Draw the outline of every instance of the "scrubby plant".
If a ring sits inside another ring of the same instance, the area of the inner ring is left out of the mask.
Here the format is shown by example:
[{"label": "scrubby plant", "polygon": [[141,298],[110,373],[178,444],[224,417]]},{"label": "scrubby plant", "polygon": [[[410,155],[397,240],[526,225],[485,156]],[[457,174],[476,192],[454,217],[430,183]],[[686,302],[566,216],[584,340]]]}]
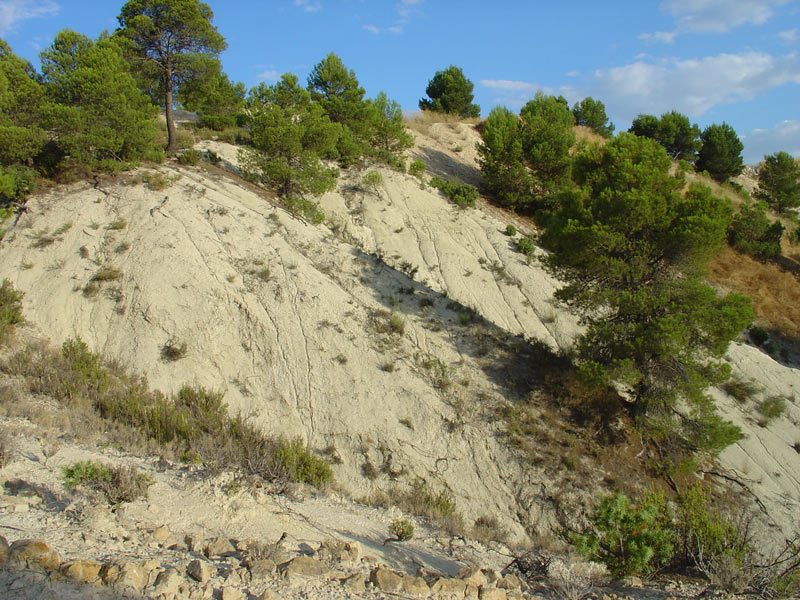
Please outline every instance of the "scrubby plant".
[{"label": "scrubby plant", "polygon": [[414,527],[412,523],[406,519],[396,519],[390,523],[389,528],[390,533],[399,541],[407,541],[413,538],[414,531]]},{"label": "scrubby plant", "polygon": [[762,389],[758,384],[751,380],[744,379],[740,376],[734,376],[722,384],[721,388],[728,394],[733,397],[738,401],[743,403],[754,398]]},{"label": "scrubby plant", "polygon": [[474,207],[479,194],[477,188],[469,184],[455,182],[444,179],[438,176],[434,176],[430,181],[430,185],[442,191],[445,196],[461,208]]},{"label": "scrubby plant", "polygon": [[361,182],[364,187],[370,190],[377,195],[379,191],[380,187],[383,183],[383,179],[379,171],[372,170],[363,176]]},{"label": "scrubby plant", "polygon": [[517,231],[516,227],[514,225],[510,224],[506,226],[505,232],[507,236],[512,237],[516,235]]},{"label": "scrubby plant", "polygon": [[519,252],[525,255],[525,256],[529,265],[535,252],[535,247],[534,243],[532,239],[527,237],[521,237],[517,242],[517,248]]},{"label": "scrubby plant", "polygon": [[188,351],[188,347],[186,343],[176,339],[177,338],[170,338],[161,348],[160,353],[161,359],[165,362],[174,362],[185,357]]},{"label": "scrubby plant", "polygon": [[148,487],[153,484],[153,480],[148,476],[138,472],[134,467],[116,466],[93,461],[82,461],[62,468],[63,478],[66,486],[71,489],[81,485],[103,493],[109,503],[113,505],[133,501],[141,497],[146,498]]},{"label": "scrubby plant", "polygon": [[199,162],[203,154],[198,150],[192,148],[192,149],[185,150],[177,155],[177,160],[179,164],[184,165],[196,166]]},{"label": "scrubby plant", "polygon": [[596,560],[605,564],[613,575],[619,577],[646,574],[668,563],[673,554],[675,539],[670,527],[669,517],[663,497],[653,496],[641,499],[637,504],[632,504],[625,495],[618,493],[601,498],[590,516],[591,530],[573,537],[573,542],[580,553],[590,560]]},{"label": "scrubby plant", "polygon": [[22,310],[22,299],[24,294],[16,290],[13,285],[8,279],[4,279],[0,287],[0,343],[4,343],[11,327],[24,321]]},{"label": "scrubby plant", "polygon": [[758,411],[763,417],[768,422],[780,416],[785,412],[786,406],[786,398],[779,396],[770,396],[762,401],[758,406]]},{"label": "scrubby plant", "polygon": [[279,440],[276,458],[278,463],[286,472],[291,480],[311,485],[320,488],[328,484],[333,479],[333,473],[328,462],[312,453],[305,443],[300,438],[292,440]]},{"label": "scrubby plant", "polygon": [[0,432],[0,470],[9,464],[10,464],[14,457],[15,451],[15,445],[13,440],[9,434],[4,430]]},{"label": "scrubby plant", "polygon": [[422,180],[426,169],[425,163],[420,159],[414,159],[410,164],[408,169],[408,173],[413,176],[418,178],[418,179]]},{"label": "scrubby plant", "polygon": [[770,222],[766,214],[766,206],[762,203],[747,203],[742,205],[738,214],[734,217],[728,230],[728,241],[735,249],[759,259],[764,260],[772,259],[781,255],[781,240],[784,230],[783,225],[778,221]]}]

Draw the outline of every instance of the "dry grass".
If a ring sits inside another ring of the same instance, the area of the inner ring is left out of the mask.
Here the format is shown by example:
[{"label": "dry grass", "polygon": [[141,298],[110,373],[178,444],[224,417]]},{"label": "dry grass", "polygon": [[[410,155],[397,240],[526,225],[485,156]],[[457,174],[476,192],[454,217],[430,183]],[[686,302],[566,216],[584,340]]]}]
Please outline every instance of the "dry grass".
[{"label": "dry grass", "polygon": [[427,111],[423,111],[410,118],[405,118],[405,124],[408,129],[425,135],[429,135],[433,125],[439,123],[444,123],[452,126],[456,126],[462,124],[469,126],[475,126],[480,122],[480,118],[464,118],[457,115]]},{"label": "dry grass", "polygon": [[750,257],[727,248],[710,263],[709,279],[712,284],[728,290],[734,290],[752,297],[757,322],[766,328],[793,338],[800,338],[800,283],[795,275],[786,271],[774,263],[761,263]]},{"label": "dry grass", "polygon": [[576,137],[576,147],[580,146],[580,142],[584,142],[602,145],[606,143],[608,140],[590,128],[585,126],[575,126],[574,130]]}]

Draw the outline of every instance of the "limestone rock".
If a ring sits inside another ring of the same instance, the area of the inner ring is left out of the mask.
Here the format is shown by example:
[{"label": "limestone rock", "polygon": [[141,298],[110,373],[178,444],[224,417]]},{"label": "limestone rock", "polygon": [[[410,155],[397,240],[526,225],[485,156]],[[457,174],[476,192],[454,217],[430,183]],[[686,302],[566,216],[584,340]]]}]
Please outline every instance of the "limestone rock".
[{"label": "limestone rock", "polygon": [[10,547],[5,537],[0,534],[0,568],[7,562],[10,552]]},{"label": "limestone rock", "polygon": [[181,587],[185,581],[180,575],[177,570],[171,568],[160,573],[156,579],[154,587],[154,592],[157,594],[163,594],[167,595],[171,594],[178,595]]},{"label": "limestone rock", "polygon": [[328,538],[322,542],[319,549],[315,553],[314,557],[333,566],[342,563],[356,563],[360,560],[361,554],[361,545],[357,542],[346,542]]},{"label": "limestone rock", "polygon": [[382,567],[376,567],[370,574],[369,581],[378,589],[385,592],[397,593],[401,591],[403,583],[403,578],[393,571]]},{"label": "limestone rock", "polygon": [[402,578],[401,587],[402,592],[410,595],[421,596],[426,596],[430,594],[430,589],[425,580],[419,577],[409,576],[407,575]]},{"label": "limestone rock", "polygon": [[479,592],[479,600],[507,600],[507,594],[505,589],[500,589],[500,588],[485,586],[485,585],[480,587]]},{"label": "limestone rock", "polygon": [[229,586],[225,586],[222,590],[221,596],[221,600],[244,600],[245,597],[243,592],[239,589],[234,587]]},{"label": "limestone rock", "polygon": [[148,574],[142,566],[132,562],[123,561],[103,566],[101,570],[101,577],[104,583],[122,588],[128,588],[139,591],[143,589],[147,584],[148,580]]},{"label": "limestone rock", "polygon": [[195,580],[201,583],[205,583],[210,578],[214,575],[214,570],[212,566],[205,562],[197,559],[191,561],[187,567],[187,574]]},{"label": "limestone rock", "polygon": [[275,593],[268,589],[258,596],[255,600],[279,600],[279,597]]},{"label": "limestone rock", "polygon": [[61,573],[68,580],[80,583],[90,583],[97,580],[102,566],[99,562],[92,560],[77,560],[64,563],[61,567]]},{"label": "limestone rock", "polygon": [[220,537],[218,537],[209,541],[205,546],[204,552],[208,558],[214,557],[233,556],[236,551],[229,539]]},{"label": "limestone rock", "polygon": [[261,559],[263,560],[248,561],[247,566],[250,572],[251,578],[255,580],[271,578],[276,570],[276,566],[275,562],[269,559]]},{"label": "limestone rock", "polygon": [[328,574],[329,568],[323,563],[310,557],[302,556],[298,556],[285,563],[280,565],[280,569],[283,574],[287,576],[293,576],[297,575],[305,577],[323,577]]},{"label": "limestone rock", "polygon": [[527,587],[521,579],[515,575],[510,573],[503,577],[496,583],[496,587],[508,590],[521,590]]},{"label": "limestone rock", "polygon": [[360,573],[356,573],[341,579],[342,584],[346,587],[352,591],[357,592],[361,592],[365,591],[366,587],[364,577]]},{"label": "limestone rock", "polygon": [[151,534],[153,539],[159,543],[163,543],[168,540],[171,536],[169,529],[165,526],[161,526],[154,530],[153,530]]},{"label": "limestone rock", "polygon": [[474,567],[465,567],[459,571],[458,576],[468,584],[476,586],[481,586],[488,583],[488,577],[482,572],[480,568]]},{"label": "limestone rock", "polygon": [[204,539],[200,536],[187,534],[184,538],[184,541],[187,547],[190,552],[202,552],[204,543]]},{"label": "limestone rock", "polygon": [[13,542],[10,547],[9,557],[8,561],[11,566],[18,569],[24,568],[48,572],[54,571],[58,569],[60,564],[60,559],[58,553],[53,550],[48,543],[43,540],[33,539],[24,539]]},{"label": "limestone rock", "polygon": [[429,586],[431,591],[437,593],[456,594],[462,596],[464,596],[467,585],[463,580],[450,578],[438,577],[431,582]]}]

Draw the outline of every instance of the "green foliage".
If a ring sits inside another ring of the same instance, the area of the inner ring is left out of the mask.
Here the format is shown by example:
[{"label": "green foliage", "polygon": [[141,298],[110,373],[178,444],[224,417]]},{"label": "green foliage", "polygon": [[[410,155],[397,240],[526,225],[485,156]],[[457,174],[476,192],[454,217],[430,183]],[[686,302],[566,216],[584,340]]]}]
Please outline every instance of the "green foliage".
[{"label": "green foliage", "polygon": [[278,446],[276,457],[278,463],[286,472],[292,481],[306,483],[315,487],[322,488],[332,480],[333,474],[330,465],[323,459],[314,455],[300,439],[280,440]]},{"label": "green foliage", "polygon": [[696,124],[690,124],[689,118],[675,111],[662,114],[660,118],[650,115],[639,114],[633,121],[629,132],[642,137],[646,137],[655,140],[663,146],[670,157],[676,160],[684,160],[691,163],[695,161],[702,144],[700,140],[700,130]]},{"label": "green foliage", "polygon": [[365,107],[363,100],[365,91],[359,84],[354,71],[347,69],[339,57],[333,53],[329,53],[325,58],[314,66],[307,79],[311,100],[319,104],[331,122],[344,124],[354,128],[365,120],[363,114]]},{"label": "green foliage", "polygon": [[199,150],[193,149],[189,149],[184,151],[177,155],[177,160],[179,164],[185,165],[196,166],[200,161],[202,154]]},{"label": "green foliage", "polygon": [[[623,132],[603,147],[589,147],[576,158],[575,179],[579,189],[562,193],[560,210],[546,220],[540,242],[552,252],[541,259],[549,271],[566,284],[555,296],[580,314],[587,329],[576,344],[579,362],[599,375],[599,383],[616,381],[624,391],[641,423],[683,446],[680,452],[717,452],[738,433],[716,416],[712,399],[704,393],[706,387],[726,380],[730,371],[715,360],[754,317],[749,299],[734,293],[721,297],[701,279],[707,261],[722,248],[732,212],[729,200],[715,197],[706,186],[693,185],[682,199],[679,193],[681,181],[669,174],[670,160],[659,143]],[[692,408],[690,417],[678,419],[671,410],[680,397]]]},{"label": "green foliage", "polygon": [[438,176],[434,176],[430,181],[430,185],[438,189],[451,201],[462,208],[470,207],[474,207],[479,194],[477,188],[469,184],[453,182],[442,178]]},{"label": "green foliage", "polygon": [[445,70],[436,72],[434,76],[429,82],[426,91],[428,98],[424,98],[419,101],[419,109],[454,114],[464,117],[478,117],[480,113],[480,107],[472,103],[473,97],[473,83],[465,77],[462,70],[452,65]]},{"label": "green foliage", "polygon": [[197,57],[198,65],[194,67],[197,75],[182,82],[179,86],[177,96],[185,110],[197,112],[200,118],[199,123],[200,127],[207,127],[215,131],[220,131],[237,125],[237,118],[242,116],[245,105],[246,88],[242,82],[233,83],[223,71],[221,63],[217,57],[212,55]]},{"label": "green foliage", "polygon": [[615,128],[613,124],[609,122],[605,110],[605,106],[601,101],[595,100],[591,97],[587,97],[575,104],[572,111],[575,121],[575,125],[588,127],[600,135],[606,138],[612,137]]},{"label": "green foliage", "polygon": [[534,254],[535,248],[534,243],[532,239],[527,237],[521,237],[517,242],[517,248],[519,252],[525,255],[529,265]]},{"label": "green foliage", "polygon": [[772,259],[781,255],[781,240],[784,229],[782,224],[778,221],[770,222],[766,213],[766,206],[762,203],[746,203],[741,206],[740,211],[734,218],[728,230],[729,243],[739,251],[745,253],[762,260]]},{"label": "green foliage", "polygon": [[251,91],[248,97],[248,107],[253,147],[240,150],[243,171],[253,179],[271,185],[286,201],[295,198],[303,198],[306,194],[316,196],[333,189],[337,174],[335,170],[325,168],[320,161],[320,157],[334,153],[340,127],[329,120],[320,106],[311,102],[309,92],[300,87],[296,76],[286,72],[276,85],[267,87],[262,83]]},{"label": "green foliage", "polygon": [[715,181],[722,182],[741,173],[743,166],[743,160],[741,155],[743,145],[733,128],[729,125],[723,122],[722,125],[712,124],[703,131],[701,138],[703,143],[695,166],[698,172],[706,171]]},{"label": "green foliage", "polygon": [[408,171],[409,174],[421,180],[423,179],[426,168],[424,161],[420,159],[414,159],[409,166]]},{"label": "green foliage", "polygon": [[764,161],[758,171],[759,188],[756,193],[756,197],[767,202],[772,207],[779,212],[785,212],[789,209],[800,206],[800,166],[796,160],[786,152],[778,152],[765,157]]},{"label": "green foliage", "polygon": [[383,179],[379,171],[370,171],[363,176],[361,181],[362,185],[376,194],[378,193],[380,187],[383,183]]},{"label": "green foliage", "polygon": [[508,224],[506,227],[505,232],[507,236],[512,237],[516,235],[517,231],[516,227],[512,224]]},{"label": "green foliage", "polygon": [[0,200],[5,202],[21,200],[25,198],[36,191],[37,183],[37,173],[33,170],[25,167],[17,166],[11,166],[7,167],[0,167]]},{"label": "green foliage", "polygon": [[167,150],[172,153],[178,148],[174,122],[172,114],[173,94],[182,84],[199,76],[208,66],[208,57],[216,57],[228,45],[212,24],[213,13],[208,5],[197,0],[128,0],[121,9],[118,19],[120,27],[117,34],[130,41],[132,52],[142,66],[142,76],[161,93],[166,114],[168,139]]},{"label": "green foliage", "polygon": [[785,412],[786,406],[786,399],[779,396],[770,396],[762,401],[758,406],[758,410],[760,413],[768,422],[780,416]]},{"label": "green foliage", "polygon": [[5,41],[0,38],[0,167],[28,161],[32,157],[37,155],[46,142],[46,134],[41,125],[40,108],[43,104],[44,92],[36,74],[29,62],[15,55]]},{"label": "green foliage", "polygon": [[518,209],[542,209],[550,206],[555,193],[570,182],[570,161],[569,150],[575,141],[574,118],[566,105],[557,98],[537,93],[535,97],[524,106],[518,118],[505,108],[500,107],[493,110],[484,125],[482,143],[478,145],[479,161],[486,185],[502,205]]},{"label": "green foliage", "polygon": [[574,537],[573,542],[580,553],[590,560],[595,560],[604,563],[613,575],[618,577],[647,574],[668,563],[673,554],[675,539],[670,527],[670,520],[663,497],[653,495],[642,499],[634,506],[627,497],[620,493],[603,497],[595,507],[590,517],[592,529],[588,532]]},{"label": "green foliage", "polygon": [[376,158],[387,164],[391,165],[399,159],[403,151],[413,146],[413,137],[407,132],[403,120],[401,106],[395,101],[389,100],[384,92],[379,92],[375,99],[367,103],[366,117],[367,141],[372,150],[371,154]]},{"label": "green foliage", "polygon": [[147,488],[155,482],[150,477],[140,473],[132,467],[118,467],[94,461],[82,461],[66,467],[62,467],[62,472],[65,484],[71,489],[81,485],[94,489],[103,493],[109,503],[114,505],[126,502],[131,502],[141,497],[147,498]]},{"label": "green foliage", "polygon": [[0,287],[0,343],[4,342],[9,330],[12,326],[23,322],[22,303],[23,293],[17,291],[8,279],[4,279]]},{"label": "green foliage", "polygon": [[399,541],[407,541],[413,538],[414,528],[413,524],[406,519],[396,519],[390,523],[389,530],[392,535]]},{"label": "green foliage", "polygon": [[750,550],[736,524],[716,507],[711,505],[708,496],[698,482],[686,490],[678,499],[678,508],[674,528],[679,541],[676,561],[685,565],[695,566],[701,561],[708,562],[726,555],[731,557],[741,567],[746,553]]}]

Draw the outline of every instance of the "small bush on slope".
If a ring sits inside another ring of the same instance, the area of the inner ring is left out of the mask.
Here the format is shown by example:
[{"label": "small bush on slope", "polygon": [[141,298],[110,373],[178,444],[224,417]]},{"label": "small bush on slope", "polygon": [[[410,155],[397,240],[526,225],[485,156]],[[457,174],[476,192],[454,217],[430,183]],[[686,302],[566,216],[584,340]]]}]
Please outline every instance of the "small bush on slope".
[{"label": "small bush on slope", "polygon": [[176,450],[177,455],[196,452],[209,467],[237,470],[280,482],[301,482],[321,487],[332,479],[332,472],[327,462],[316,456],[301,442],[267,436],[241,415],[230,416],[222,394],[199,387],[184,386],[170,398],[157,391],[150,391],[143,380],[126,374],[117,366],[106,363],[97,353],[92,353],[81,339],[65,341],[60,353],[44,350],[37,351],[29,347],[15,354],[2,365],[3,372],[24,377],[30,391],[50,395],[68,406],[98,414],[103,419],[129,427],[165,449]]},{"label": "small bush on slope", "polygon": [[10,328],[14,325],[23,322],[22,307],[21,301],[23,296],[22,292],[17,292],[9,280],[4,279],[0,287],[0,344],[4,341]]},{"label": "small bush on slope", "polygon": [[451,201],[462,208],[471,207],[475,207],[475,202],[479,194],[477,188],[469,184],[453,182],[444,179],[438,176],[434,176],[430,181],[430,185],[438,189]]},{"label": "small bush on slope", "polygon": [[121,466],[117,467],[93,461],[82,461],[67,467],[63,467],[62,471],[65,484],[71,489],[81,485],[85,486],[103,493],[110,504],[117,504],[133,501],[140,497],[147,498],[147,488],[154,482],[148,476],[137,472],[134,468]]}]

